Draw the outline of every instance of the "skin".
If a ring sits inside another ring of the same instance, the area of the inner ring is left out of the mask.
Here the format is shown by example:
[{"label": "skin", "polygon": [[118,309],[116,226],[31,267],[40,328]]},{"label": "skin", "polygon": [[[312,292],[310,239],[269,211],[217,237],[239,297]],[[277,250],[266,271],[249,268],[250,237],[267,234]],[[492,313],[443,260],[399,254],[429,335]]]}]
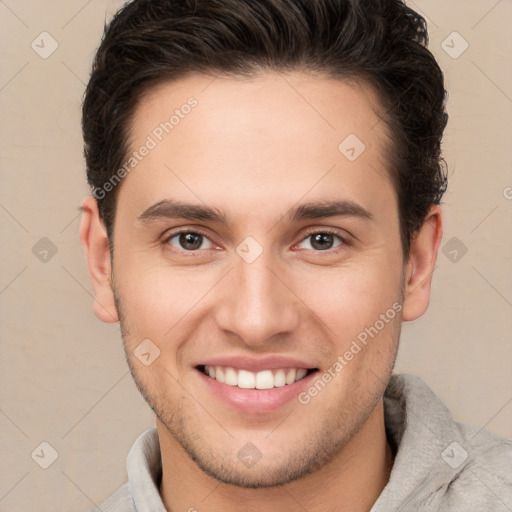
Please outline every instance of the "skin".
[{"label": "skin", "polygon": [[[196,75],[154,88],[139,102],[132,124],[132,150],[141,146],[154,128],[193,95],[199,103],[126,177],[119,189],[111,262],[107,237],[93,197],[84,199],[81,235],[96,296],[95,313],[103,322],[121,322],[127,359],[138,387],[155,412],[163,460],[163,476],[160,491],[167,510],[229,511],[335,511],[342,502],[345,510],[369,511],[389,479],[394,454],[386,438],[382,397],[395,363],[401,322],[419,318],[428,307],[431,279],[442,232],[441,210],[434,205],[411,244],[410,258],[402,259],[396,194],[388,173],[385,149],[390,140],[386,124],[378,118],[379,102],[372,89],[363,83],[332,80],[300,73],[267,73],[248,79]],[[371,326],[396,302],[404,308],[306,406],[294,399],[269,414],[245,413],[223,402],[201,384],[193,363],[218,355],[280,355],[298,358],[325,372],[367,326]],[[225,213],[229,224],[164,217],[142,222],[138,217],[151,206],[168,198],[217,208]],[[371,219],[348,215],[292,222],[285,214],[298,205],[319,200],[348,200],[370,212]],[[178,228],[199,229],[207,235],[199,249],[187,251],[177,237],[167,240]],[[348,134],[356,134],[367,149],[352,163],[337,148]],[[132,353],[143,339],[149,339],[160,349],[160,357],[146,367]],[[264,251],[253,263],[246,263],[235,250],[248,235],[254,238]],[[237,457],[237,451],[251,441],[263,456],[249,469]],[[310,232],[320,233],[333,228],[342,239],[328,238],[333,248],[316,246]]]}]

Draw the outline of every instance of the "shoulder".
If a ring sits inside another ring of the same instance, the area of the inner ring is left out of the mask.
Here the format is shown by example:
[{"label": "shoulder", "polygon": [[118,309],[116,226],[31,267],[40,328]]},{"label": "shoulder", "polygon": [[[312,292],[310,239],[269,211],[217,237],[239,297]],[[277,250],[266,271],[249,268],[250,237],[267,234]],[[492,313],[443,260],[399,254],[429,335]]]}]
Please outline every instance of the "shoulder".
[{"label": "shoulder", "polygon": [[512,512],[512,441],[465,423],[456,421],[447,407],[420,377],[409,374],[394,374],[385,392],[385,413],[387,435],[398,450],[387,491],[381,502],[393,504],[388,510],[409,510],[403,507],[415,505],[417,511],[460,512],[477,511]]},{"label": "shoulder", "polygon": [[512,441],[506,439],[485,430],[480,430],[468,424],[455,422],[460,433],[460,441],[450,444],[442,455],[447,464],[453,468],[455,475],[446,488],[442,510],[450,511],[463,510],[491,510],[495,512],[508,511],[512,510]]},{"label": "shoulder", "polygon": [[95,512],[99,509],[103,512],[136,512],[133,502],[132,496],[130,490],[129,484],[130,483],[126,482],[113,494],[105,501],[91,511],[89,512]]}]

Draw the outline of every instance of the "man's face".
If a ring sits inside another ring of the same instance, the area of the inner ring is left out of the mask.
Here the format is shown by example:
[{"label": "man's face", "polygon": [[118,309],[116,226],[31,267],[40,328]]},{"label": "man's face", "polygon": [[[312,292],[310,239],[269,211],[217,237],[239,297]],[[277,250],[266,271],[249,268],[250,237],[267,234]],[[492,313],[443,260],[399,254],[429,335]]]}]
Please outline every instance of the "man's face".
[{"label": "man's face", "polygon": [[[127,176],[119,191],[115,224],[113,276],[126,353],[135,381],[167,430],[170,442],[178,442],[208,474],[222,481],[248,486],[283,484],[328,462],[358,431],[379,405],[395,360],[400,327],[400,309],[403,266],[396,195],[384,156],[388,129],[375,113],[379,105],[371,89],[361,84],[295,75],[263,74],[251,80],[194,76],[153,89],[139,104],[133,120],[132,151],[145,145],[149,134],[157,143]],[[220,213],[223,219],[173,217],[167,201],[186,203]],[[158,141],[154,130],[193,96],[198,102]],[[317,217],[301,205],[340,201],[339,215]],[[204,374],[205,365],[221,367],[220,381]],[[331,379],[316,392],[308,390],[330,370]],[[281,384],[303,375],[292,369],[307,369],[306,376],[292,384]],[[252,389],[256,380],[259,386],[276,386],[271,389]]]}]

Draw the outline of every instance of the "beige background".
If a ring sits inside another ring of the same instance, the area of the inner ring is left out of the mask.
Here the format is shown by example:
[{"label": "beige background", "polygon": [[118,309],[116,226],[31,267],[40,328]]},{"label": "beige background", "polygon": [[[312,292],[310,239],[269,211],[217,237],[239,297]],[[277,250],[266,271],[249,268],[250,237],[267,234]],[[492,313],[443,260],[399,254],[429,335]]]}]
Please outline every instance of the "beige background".
[{"label": "beige background", "polygon": [[[0,309],[2,322],[0,440],[1,446],[0,511],[85,511],[101,501],[125,480],[125,457],[136,436],[153,423],[152,415],[135,388],[124,361],[118,326],[99,323],[92,313],[92,291],[78,238],[79,216],[77,209],[87,192],[79,120],[79,108],[92,57],[105,22],[122,2],[115,0],[0,0],[0,33],[2,56],[0,83],[1,174],[0,221],[3,245],[0,273]],[[439,255],[430,310],[420,321],[405,325],[396,370],[419,374],[447,404],[456,418],[512,439],[512,207],[511,140],[512,130],[511,35],[512,3],[508,0],[419,0],[409,3],[428,16],[431,33],[431,46],[447,76],[450,120],[445,139],[445,154],[450,170],[450,187],[445,199],[445,244],[455,236],[467,247],[467,253],[455,263],[449,248]],[[45,471],[30,456],[43,440],[59,452],[56,461]],[[44,60],[30,46],[43,30],[50,33],[60,46]],[[50,238],[58,252],[46,262],[40,261],[31,250],[42,237]],[[451,32],[458,31],[470,47],[455,60],[444,51],[459,52],[464,42]]]}]

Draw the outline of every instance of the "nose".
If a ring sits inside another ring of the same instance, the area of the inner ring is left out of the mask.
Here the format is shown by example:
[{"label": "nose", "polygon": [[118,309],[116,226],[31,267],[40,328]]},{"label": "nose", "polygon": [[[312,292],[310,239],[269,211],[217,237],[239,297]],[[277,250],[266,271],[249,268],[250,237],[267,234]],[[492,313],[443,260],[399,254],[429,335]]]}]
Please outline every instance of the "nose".
[{"label": "nose", "polygon": [[222,296],[216,306],[216,321],[219,328],[236,335],[247,347],[260,348],[277,343],[277,339],[293,332],[298,327],[300,319],[300,301],[293,292],[293,283],[289,283],[286,273],[272,264],[271,255],[264,252],[257,260],[249,264],[240,257],[235,260],[234,267],[227,277],[223,290]]}]

